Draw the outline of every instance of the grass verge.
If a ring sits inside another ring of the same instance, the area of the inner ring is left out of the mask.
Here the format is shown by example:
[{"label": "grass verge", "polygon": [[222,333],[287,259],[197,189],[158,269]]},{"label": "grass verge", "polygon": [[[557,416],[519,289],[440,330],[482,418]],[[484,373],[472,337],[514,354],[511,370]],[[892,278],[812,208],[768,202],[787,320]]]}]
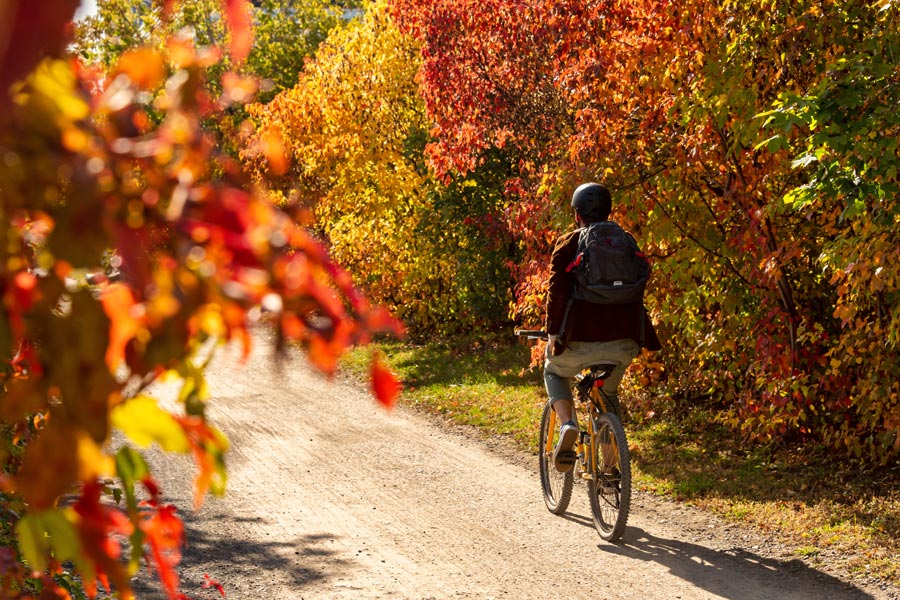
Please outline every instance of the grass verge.
[{"label": "grass verge", "polygon": [[[866,470],[835,458],[821,450],[748,446],[726,429],[712,424],[715,416],[698,408],[677,422],[657,418],[639,422],[626,417],[636,485],[642,490],[685,502],[716,513],[729,520],[777,533],[798,557],[812,562],[837,560],[850,575],[900,586],[900,469]],[[513,342],[508,337],[464,338],[423,346],[394,341],[377,344],[405,386],[400,402],[507,438],[522,451],[535,453],[540,415],[545,397],[540,372],[527,369],[529,350],[525,344]],[[356,349],[342,363],[344,370],[363,377],[368,367],[370,349]],[[623,399],[627,413],[627,395]]]}]

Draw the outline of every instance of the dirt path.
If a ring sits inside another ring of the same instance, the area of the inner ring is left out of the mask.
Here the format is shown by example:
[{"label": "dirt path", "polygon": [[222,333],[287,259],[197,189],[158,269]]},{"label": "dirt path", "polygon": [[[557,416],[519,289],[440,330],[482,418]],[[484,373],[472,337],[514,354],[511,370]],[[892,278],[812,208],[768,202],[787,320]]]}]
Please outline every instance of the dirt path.
[{"label": "dirt path", "polygon": [[[247,366],[239,365],[234,351],[220,355],[210,369],[211,418],[231,439],[229,492],[224,499],[209,499],[198,513],[184,512],[189,545],[182,566],[183,590],[194,599],[220,597],[202,586],[205,573],[225,586],[228,599],[489,598],[710,599],[895,599],[895,592],[853,586],[788,556],[777,542],[735,528],[692,509],[637,494],[623,545],[604,543],[592,527],[585,491],[577,487],[567,516],[553,517],[543,506],[534,459],[492,450],[471,436],[435,424],[433,420],[399,409],[389,413],[378,408],[370,397],[340,383],[329,383],[294,360],[280,373],[270,367],[268,344],[260,339]],[[190,467],[180,459],[152,454],[151,458],[170,500],[182,507],[190,507]],[[163,598],[156,589],[137,581],[138,598]],[[169,389],[156,390],[161,399],[171,395]]]}]

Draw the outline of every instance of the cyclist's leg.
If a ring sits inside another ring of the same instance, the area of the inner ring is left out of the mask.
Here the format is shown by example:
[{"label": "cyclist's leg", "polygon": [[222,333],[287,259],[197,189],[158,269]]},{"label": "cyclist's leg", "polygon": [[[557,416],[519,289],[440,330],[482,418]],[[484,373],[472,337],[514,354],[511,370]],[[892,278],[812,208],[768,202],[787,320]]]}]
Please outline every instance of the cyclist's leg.
[{"label": "cyclist's leg", "polygon": [[567,350],[561,354],[550,357],[545,360],[544,371],[544,380],[550,404],[559,418],[561,427],[559,439],[553,453],[553,461],[557,469],[561,471],[570,470],[575,461],[575,455],[573,449],[577,436],[578,430],[574,408],[571,387],[571,378],[581,370],[577,357]]},{"label": "cyclist's leg", "polygon": [[608,342],[571,342],[564,352],[546,359],[544,365],[544,381],[550,402],[563,424],[574,418],[571,387],[571,379],[587,366],[602,361],[615,362],[618,367],[606,381],[604,387],[606,393],[617,397],[618,387],[628,366],[640,351],[639,345],[632,339],[624,339]]},{"label": "cyclist's leg", "polygon": [[573,400],[571,388],[571,380],[582,368],[575,357],[568,349],[562,353],[545,359],[543,377],[550,404],[556,412],[562,424],[574,419]]}]

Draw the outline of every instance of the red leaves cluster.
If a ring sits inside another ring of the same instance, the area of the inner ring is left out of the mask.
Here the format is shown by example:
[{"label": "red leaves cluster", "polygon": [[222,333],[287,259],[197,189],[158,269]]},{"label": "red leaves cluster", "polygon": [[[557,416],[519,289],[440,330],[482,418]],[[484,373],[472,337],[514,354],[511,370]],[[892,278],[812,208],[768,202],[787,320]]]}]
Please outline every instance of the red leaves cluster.
[{"label": "red leaves cluster", "polygon": [[449,172],[467,173],[480,163],[484,151],[492,147],[514,147],[535,161],[554,149],[554,142],[568,122],[568,116],[560,111],[559,94],[548,74],[553,68],[553,57],[546,49],[551,46],[553,31],[540,24],[544,16],[539,4],[503,0],[418,2],[403,0],[392,4],[393,14],[402,28],[423,40],[422,92],[430,115],[435,124],[433,131],[436,141],[428,150],[431,164],[439,176]]},{"label": "red leaves cluster", "polygon": [[78,516],[78,528],[85,557],[93,566],[95,579],[88,576],[84,582],[85,591],[92,597],[97,595],[96,578],[100,581],[108,591],[112,582],[118,590],[128,590],[130,587],[127,575],[120,562],[121,548],[118,538],[130,536],[134,526],[120,510],[104,505],[101,501],[101,487],[98,481],[92,480],[85,484],[79,497],[73,508]]},{"label": "red leaves cluster", "polygon": [[402,386],[395,376],[383,362],[382,358],[377,354],[372,358],[371,371],[372,391],[380,403],[388,408],[393,408]]},{"label": "red leaves cluster", "polygon": [[181,548],[184,542],[184,529],[182,521],[176,516],[176,508],[171,505],[164,505],[160,503],[158,490],[153,480],[145,477],[144,484],[150,493],[150,499],[144,503],[145,509],[141,517],[140,526],[145,541],[150,548],[150,557],[159,574],[160,581],[170,598],[180,597],[178,590],[179,586],[179,579],[175,569],[180,561],[181,555]]},{"label": "red leaves cluster", "polygon": [[[3,249],[0,283],[0,358],[5,362],[0,419],[15,439],[3,439],[0,508],[23,523],[19,541],[32,567],[51,565],[43,575],[47,592],[66,597],[49,576],[59,565],[48,556],[52,551],[72,561],[89,596],[97,595],[96,582],[129,598],[129,567],[144,555],[157,572],[169,598],[180,598],[176,569],[184,532],[173,507],[163,505],[144,464],[127,467],[109,457],[110,412],[128,402],[125,397],[167,370],[184,376],[184,414],[161,419],[167,437],[153,441],[181,446],[193,455],[198,467],[195,502],[223,489],[225,440],[205,421],[202,370],[191,361],[198,343],[210,337],[239,340],[249,348],[249,329],[266,307],[284,340],[301,342],[317,365],[329,372],[348,345],[367,342],[375,332],[400,328],[386,312],[370,304],[328,256],[325,247],[297,224],[292,206],[275,206],[201,126],[203,120],[215,120],[230,103],[257,90],[256,82],[233,73],[225,76],[223,99],[208,96],[202,76],[218,53],[197,49],[185,40],[171,40],[165,53],[155,49],[130,49],[110,74],[93,73],[65,57],[68,25],[77,3],[73,1],[28,2],[13,0],[0,7],[0,120],[2,227],[10,235]],[[248,0],[223,0],[230,31],[232,63],[241,64],[253,42]],[[399,389],[392,375],[381,365],[373,365],[373,386],[379,401],[390,406]],[[3,591],[26,589],[29,570],[3,567]],[[104,482],[115,476],[126,489],[127,511],[112,506]],[[151,498],[137,510],[130,488],[138,476]],[[71,509],[60,508],[60,499],[77,489],[78,496]],[[134,555],[122,557],[121,539],[130,536]],[[12,541],[0,536],[0,559]]]},{"label": "red leaves cluster", "polygon": [[[524,249],[524,259],[515,266],[516,318],[525,323],[539,323],[549,240],[569,223],[560,217],[577,182],[600,179],[614,189],[614,218],[638,233],[649,254],[659,258],[649,304],[671,333],[672,364],[704,366],[671,373],[669,394],[686,398],[716,390],[730,409],[723,418],[746,434],[762,437],[821,435],[837,445],[860,449],[852,440],[873,435],[896,448],[874,452],[886,457],[900,445],[890,425],[900,421],[900,396],[881,381],[896,373],[894,351],[873,346],[862,330],[896,345],[896,319],[891,319],[886,269],[879,257],[883,242],[896,239],[873,223],[848,233],[845,194],[862,194],[858,173],[869,171],[873,196],[855,206],[882,205],[882,182],[896,186],[896,149],[892,143],[869,154],[859,149],[880,134],[835,114],[838,96],[876,116],[889,114],[895,96],[873,92],[870,84],[893,67],[872,67],[870,80],[853,75],[838,85],[825,73],[846,73],[847,57],[859,48],[859,68],[867,72],[885,40],[858,35],[896,19],[895,8],[856,5],[825,11],[811,5],[785,5],[770,14],[751,2],[624,0],[394,1],[393,18],[423,43],[422,89],[434,126],[429,158],[437,173],[469,171],[500,149],[511,157],[509,225]],[[822,127],[820,117],[831,123],[818,148],[797,161],[765,140],[776,134],[782,149]],[[843,424],[845,385],[824,375],[853,371],[864,382],[854,400],[856,431]],[[765,130],[762,117],[793,94],[801,94],[787,124]],[[814,206],[798,215],[783,199],[787,190],[816,190]],[[839,158],[810,178],[800,167],[830,155],[845,140],[853,140]],[[874,352],[878,367],[866,371],[854,357],[862,346]],[[842,177],[838,164],[851,171],[854,184],[829,187],[829,178]],[[832,274],[827,260],[833,250],[848,265]],[[759,340],[754,354],[734,340]],[[809,116],[820,101],[825,104],[816,118]],[[895,89],[892,77],[880,90]]]}]

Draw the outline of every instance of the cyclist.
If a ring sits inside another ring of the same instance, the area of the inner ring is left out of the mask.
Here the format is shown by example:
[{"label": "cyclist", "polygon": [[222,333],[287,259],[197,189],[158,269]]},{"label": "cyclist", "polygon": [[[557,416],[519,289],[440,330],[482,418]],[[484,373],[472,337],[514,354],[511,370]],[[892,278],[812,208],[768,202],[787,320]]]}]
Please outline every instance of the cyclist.
[{"label": "cyclist", "polygon": [[603,361],[612,361],[619,366],[605,382],[604,390],[614,397],[626,369],[643,347],[652,350],[660,350],[660,342],[641,302],[626,304],[600,304],[573,298],[574,276],[570,271],[577,252],[580,229],[593,222],[608,220],[612,207],[611,195],[607,187],[591,182],[580,185],[573,194],[571,204],[578,229],[564,234],[556,241],[551,259],[545,327],[548,337],[544,368],[544,381],[549,400],[561,424],[559,440],[553,454],[553,461],[557,470],[564,472],[571,469],[575,461],[574,446],[578,433],[571,388],[571,378],[590,365]]}]

